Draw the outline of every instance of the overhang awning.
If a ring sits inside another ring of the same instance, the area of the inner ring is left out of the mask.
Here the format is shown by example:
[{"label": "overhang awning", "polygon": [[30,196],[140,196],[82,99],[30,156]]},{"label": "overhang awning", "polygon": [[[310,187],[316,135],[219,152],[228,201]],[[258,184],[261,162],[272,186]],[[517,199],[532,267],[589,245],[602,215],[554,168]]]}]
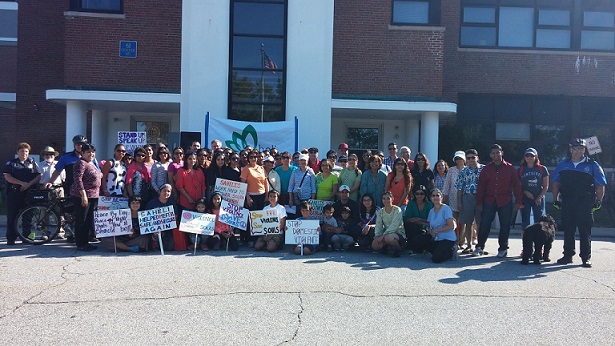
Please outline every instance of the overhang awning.
[{"label": "overhang awning", "polygon": [[86,103],[89,109],[95,109],[109,111],[122,111],[145,112],[168,113],[179,113],[181,95],[172,93],[133,92],[83,90],[52,89],[46,91],[46,96],[47,100],[63,104],[65,104],[69,101],[80,101]]}]

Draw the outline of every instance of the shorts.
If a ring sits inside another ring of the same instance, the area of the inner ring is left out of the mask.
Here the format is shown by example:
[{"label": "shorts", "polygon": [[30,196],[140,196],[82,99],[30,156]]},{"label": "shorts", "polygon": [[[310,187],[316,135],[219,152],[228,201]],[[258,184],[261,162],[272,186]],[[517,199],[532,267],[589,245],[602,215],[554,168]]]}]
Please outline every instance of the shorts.
[{"label": "shorts", "polygon": [[471,224],[476,220],[477,223],[479,223],[480,217],[477,213],[476,202],[476,195],[468,194],[462,194],[463,211],[459,214],[459,224]]}]

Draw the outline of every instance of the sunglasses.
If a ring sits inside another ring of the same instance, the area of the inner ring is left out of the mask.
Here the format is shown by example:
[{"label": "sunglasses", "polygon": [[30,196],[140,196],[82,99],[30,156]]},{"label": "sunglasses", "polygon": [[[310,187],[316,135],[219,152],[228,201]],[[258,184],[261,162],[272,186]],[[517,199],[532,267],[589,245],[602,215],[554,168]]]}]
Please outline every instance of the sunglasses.
[{"label": "sunglasses", "polygon": [[140,154],[136,155],[136,157],[144,157],[147,155],[143,154]]},{"label": "sunglasses", "polygon": [[127,151],[125,150],[116,150],[116,152],[120,153],[124,153]]},{"label": "sunglasses", "polygon": [[425,158],[418,158],[416,159],[414,160],[416,161],[425,161]]},{"label": "sunglasses", "polygon": [[533,158],[536,157],[532,154],[525,154],[525,157],[529,157]]},{"label": "sunglasses", "polygon": [[283,156],[280,158],[285,159],[290,159],[290,157],[288,156]]},{"label": "sunglasses", "polygon": [[199,154],[198,157],[205,157],[208,155],[204,154]]},{"label": "sunglasses", "polygon": [[474,156],[468,156],[465,158],[470,159],[476,159],[476,157]]},{"label": "sunglasses", "polygon": [[236,157],[234,157],[229,159],[232,161],[237,161],[240,159]]},{"label": "sunglasses", "polygon": [[249,159],[255,159],[258,157],[256,156],[249,156]]},{"label": "sunglasses", "polygon": [[402,162],[398,162],[397,164],[396,162],[396,166],[404,166],[406,165]]},{"label": "sunglasses", "polygon": [[417,192],[416,191],[415,196],[423,196],[426,194],[422,192]]}]

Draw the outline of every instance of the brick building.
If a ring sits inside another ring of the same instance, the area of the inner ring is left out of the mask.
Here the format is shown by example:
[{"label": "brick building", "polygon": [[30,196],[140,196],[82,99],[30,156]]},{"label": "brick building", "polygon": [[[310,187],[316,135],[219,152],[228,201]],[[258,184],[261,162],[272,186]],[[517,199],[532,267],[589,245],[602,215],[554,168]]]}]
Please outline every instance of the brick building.
[{"label": "brick building", "polygon": [[[604,151],[600,158],[606,166],[615,166],[615,1],[569,0],[292,0],[250,1],[246,0],[40,1],[19,2],[18,44],[1,45],[0,88],[0,115],[4,121],[2,157],[10,156],[17,141],[28,140],[37,151],[46,145],[70,149],[70,138],[77,133],[87,133],[99,149],[99,156],[105,157],[113,146],[117,131],[144,129],[164,141],[170,133],[182,131],[204,132],[204,116],[254,121],[299,119],[299,147],[314,145],[326,150],[345,140],[354,149],[383,148],[390,142],[408,145],[415,151],[424,151],[433,162],[438,157],[449,159],[454,150],[475,146],[487,157],[485,150],[493,141],[503,144],[508,159],[516,163],[526,146],[535,146],[547,164],[553,164],[566,154],[565,145],[570,137],[598,135]],[[16,2],[0,1],[0,8],[11,6],[17,10]],[[120,42],[136,46],[133,52],[120,47]]]}]

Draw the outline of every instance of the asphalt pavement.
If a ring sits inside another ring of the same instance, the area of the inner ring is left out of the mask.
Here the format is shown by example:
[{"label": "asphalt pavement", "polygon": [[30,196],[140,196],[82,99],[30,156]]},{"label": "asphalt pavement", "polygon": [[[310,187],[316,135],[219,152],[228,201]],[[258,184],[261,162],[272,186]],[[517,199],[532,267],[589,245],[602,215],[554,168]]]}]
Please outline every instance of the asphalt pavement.
[{"label": "asphalt pavement", "polygon": [[520,265],[521,240],[515,232],[511,237],[509,259],[496,259],[497,238],[490,238],[485,248],[493,254],[481,257],[462,256],[458,261],[434,264],[426,256],[405,254],[398,258],[363,252],[321,252],[303,258],[289,253],[289,248],[271,255],[243,247],[237,252],[211,251],[183,252],[119,254],[99,249],[90,253],[77,252],[73,245],[57,240],[43,246],[5,245],[4,230],[0,232],[0,345],[127,345],[441,345],[457,344],[488,345],[612,345],[615,338],[615,238],[593,237],[593,268],[582,268],[578,256],[572,265],[556,265],[563,245],[560,233],[554,244],[551,264]]}]

